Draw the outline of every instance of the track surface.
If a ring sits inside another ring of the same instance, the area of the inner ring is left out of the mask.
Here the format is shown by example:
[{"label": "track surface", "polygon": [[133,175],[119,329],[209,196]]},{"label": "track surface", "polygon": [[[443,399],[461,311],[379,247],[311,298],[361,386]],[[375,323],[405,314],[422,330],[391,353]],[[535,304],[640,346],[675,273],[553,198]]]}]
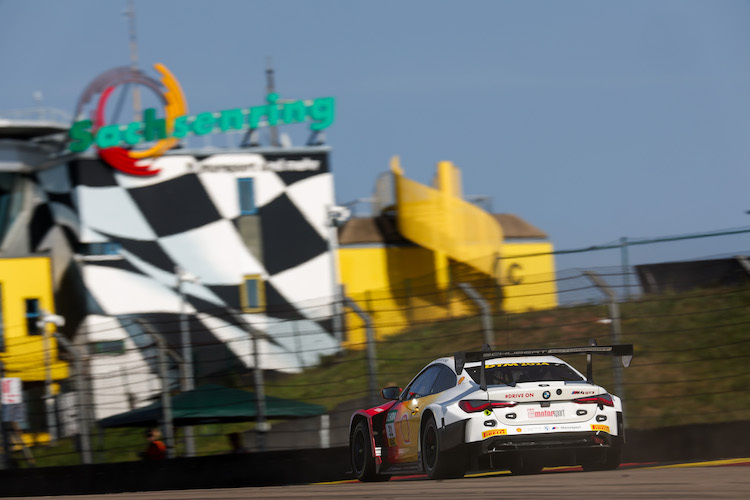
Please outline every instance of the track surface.
[{"label": "track surface", "polygon": [[[418,498],[464,500],[499,498],[521,499],[603,499],[607,500],[630,499],[667,499],[750,498],[750,458],[730,460],[682,464],[637,464],[625,465],[616,471],[598,472],[584,472],[577,468],[546,469],[542,474],[530,476],[511,476],[507,472],[499,473],[473,474],[461,479],[441,481],[429,481],[423,476],[415,476],[382,483],[362,483],[351,481],[318,484],[251,488],[169,491],[127,493],[106,495],[106,500],[131,500],[178,499],[182,500],[223,499],[343,499],[347,498],[372,499]],[[25,497],[29,500],[45,498],[63,500],[102,498],[102,495],[85,496]]]}]

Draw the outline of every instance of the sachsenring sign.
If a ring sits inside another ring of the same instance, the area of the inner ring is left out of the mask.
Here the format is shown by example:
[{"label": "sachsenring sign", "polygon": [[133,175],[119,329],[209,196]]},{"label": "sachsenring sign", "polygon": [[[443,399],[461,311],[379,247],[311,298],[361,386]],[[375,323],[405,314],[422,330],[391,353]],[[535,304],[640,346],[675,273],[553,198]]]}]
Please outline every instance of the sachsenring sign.
[{"label": "sachsenring sign", "polygon": [[[158,81],[130,68],[116,68],[102,74],[89,84],[79,100],[75,116],[81,116],[83,107],[97,99],[94,109],[93,118],[74,122],[69,132],[71,152],[83,152],[93,145],[97,148],[100,156],[106,163],[123,172],[134,175],[154,175],[160,171],[142,160],[158,157],[178,144],[179,140],[190,135],[198,136],[216,132],[255,129],[263,127],[306,122],[311,121],[310,128],[315,131],[323,130],[333,123],[335,108],[334,98],[326,97],[309,100],[281,100],[276,92],[268,94],[264,105],[188,115],[186,102],[179,83],[169,70],[161,63],[153,66],[162,77]],[[163,117],[157,117],[157,110],[153,108],[146,109],[143,114],[143,121],[136,121],[126,124],[105,124],[105,112],[109,98],[117,86],[124,84],[139,84],[151,89],[163,104]],[[144,143],[154,143],[149,148],[136,150],[132,147]]]}]

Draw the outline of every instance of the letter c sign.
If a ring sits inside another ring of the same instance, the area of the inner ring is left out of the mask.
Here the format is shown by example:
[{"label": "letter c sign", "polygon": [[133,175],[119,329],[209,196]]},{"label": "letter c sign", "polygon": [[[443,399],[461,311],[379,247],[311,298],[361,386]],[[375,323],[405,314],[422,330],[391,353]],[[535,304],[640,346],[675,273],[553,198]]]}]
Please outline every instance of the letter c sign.
[{"label": "letter c sign", "polygon": [[514,263],[509,266],[506,275],[507,281],[512,285],[517,285],[522,283],[523,279],[522,277],[518,275],[522,270],[522,266],[519,263]]}]

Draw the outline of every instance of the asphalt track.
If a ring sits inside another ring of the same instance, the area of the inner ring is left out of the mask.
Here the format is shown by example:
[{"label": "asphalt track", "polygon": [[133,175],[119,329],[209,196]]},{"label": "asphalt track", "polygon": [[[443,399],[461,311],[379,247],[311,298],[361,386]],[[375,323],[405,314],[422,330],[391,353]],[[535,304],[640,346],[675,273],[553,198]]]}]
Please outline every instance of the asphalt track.
[{"label": "asphalt track", "polygon": [[672,464],[626,464],[616,471],[598,472],[584,472],[579,468],[553,468],[532,476],[513,476],[506,472],[471,474],[461,480],[431,481],[422,476],[413,476],[381,483],[362,483],[351,481],[302,485],[223,489],[164,491],[82,496],[24,497],[28,500],[45,498],[59,500],[104,498],[108,500],[178,500],[283,499],[327,499],[370,498],[384,499],[419,498],[465,500],[502,498],[515,499],[601,499],[608,500],[631,499],[750,499],[750,458],[694,463]]}]

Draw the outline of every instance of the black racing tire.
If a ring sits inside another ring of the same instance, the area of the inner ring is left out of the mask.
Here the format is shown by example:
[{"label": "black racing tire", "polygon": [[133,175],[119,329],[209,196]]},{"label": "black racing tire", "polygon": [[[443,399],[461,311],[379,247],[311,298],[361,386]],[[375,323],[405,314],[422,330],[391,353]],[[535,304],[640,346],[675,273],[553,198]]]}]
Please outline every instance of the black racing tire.
[{"label": "black racing tire", "polygon": [[621,440],[616,439],[612,446],[604,451],[604,457],[594,461],[588,461],[581,464],[584,471],[598,471],[615,470],[620,466],[622,458],[623,445]]},{"label": "black racing tire", "polygon": [[425,471],[430,479],[440,479],[459,478],[463,477],[466,471],[466,455],[460,451],[448,452],[440,452],[440,435],[434,417],[430,416],[425,424],[423,428],[421,440],[421,448],[422,464]]},{"label": "black racing tire", "polygon": [[389,480],[391,476],[387,475],[377,474],[375,460],[373,456],[371,440],[367,423],[361,419],[355,426],[350,438],[350,456],[353,473],[358,480],[363,482],[384,481]]}]

